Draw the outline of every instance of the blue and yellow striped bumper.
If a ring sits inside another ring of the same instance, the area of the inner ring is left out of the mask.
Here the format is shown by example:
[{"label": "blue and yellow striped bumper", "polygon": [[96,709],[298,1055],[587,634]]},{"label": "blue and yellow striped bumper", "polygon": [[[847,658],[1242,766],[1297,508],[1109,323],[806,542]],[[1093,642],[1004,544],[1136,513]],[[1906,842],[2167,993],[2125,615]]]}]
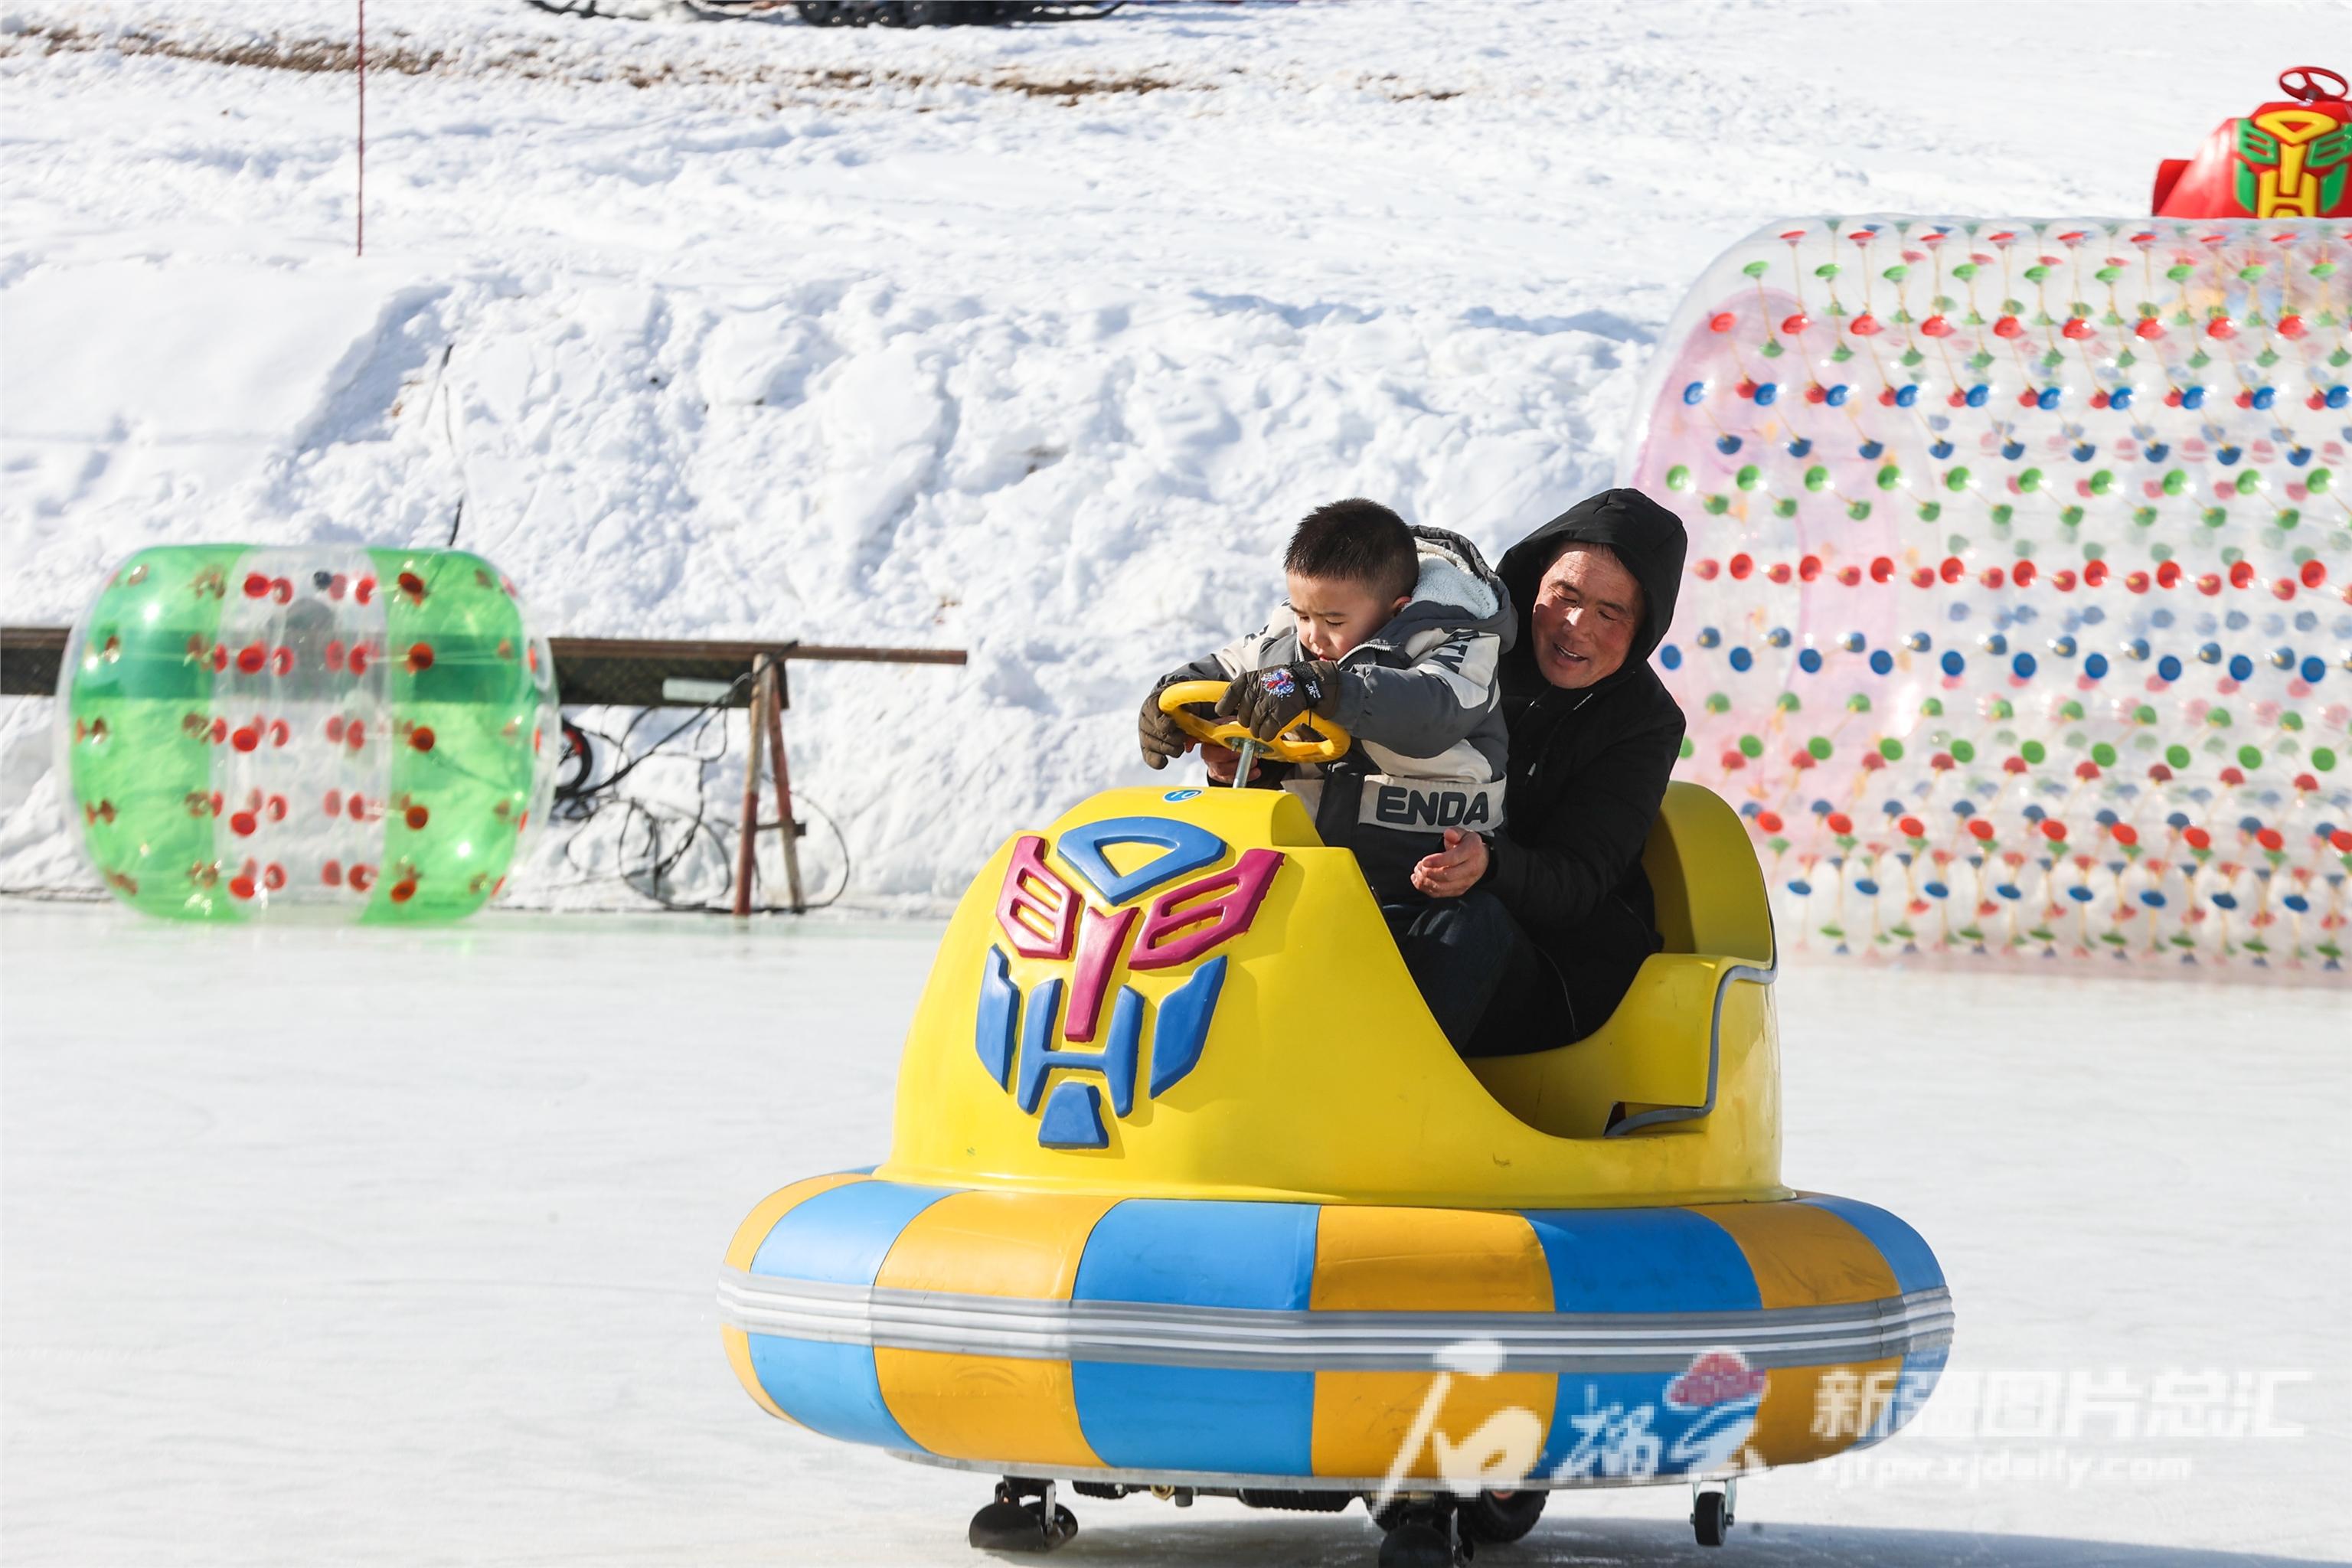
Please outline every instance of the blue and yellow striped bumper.
[{"label": "blue and yellow striped bumper", "polygon": [[1918,1407],[1945,1363],[1954,1320],[1939,1267],[1918,1235],[1885,1211],[1828,1195],[1758,1204],[1517,1212],[1122,1198],[914,1186],[845,1173],[799,1182],[760,1205],[740,1232],[719,1289],[730,1356],[747,1389],[769,1411],[836,1438],[992,1471],[1159,1484],[1370,1489],[1390,1479],[1457,1474],[1445,1458],[1526,1434],[1527,1485],[1631,1484],[1815,1459],[1889,1436]]}]

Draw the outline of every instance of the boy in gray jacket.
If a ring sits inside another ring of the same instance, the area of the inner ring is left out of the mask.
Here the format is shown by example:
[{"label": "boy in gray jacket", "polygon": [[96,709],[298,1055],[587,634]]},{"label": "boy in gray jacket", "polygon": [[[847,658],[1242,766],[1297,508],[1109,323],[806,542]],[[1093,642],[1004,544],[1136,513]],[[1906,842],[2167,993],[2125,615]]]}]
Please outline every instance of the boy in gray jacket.
[{"label": "boy in gray jacket", "polygon": [[1352,849],[1438,1022],[1453,1036],[1441,975],[1423,973],[1439,956],[1415,942],[1414,919],[1432,900],[1411,884],[1414,865],[1445,847],[1446,829],[1493,834],[1502,823],[1507,739],[1496,677],[1500,659],[1516,637],[1517,619],[1503,584],[1466,538],[1437,529],[1408,527],[1391,510],[1365,499],[1349,499],[1316,509],[1298,524],[1284,558],[1288,598],[1265,628],[1165,676],[1144,703],[1138,728],[1145,763],[1159,769],[1193,743],[1158,706],[1158,689],[1179,680],[1226,679],[1218,711],[1270,740],[1308,710],[1333,719],[1355,739],[1349,752],[1333,763],[1265,770],[1303,800],[1325,844]]}]

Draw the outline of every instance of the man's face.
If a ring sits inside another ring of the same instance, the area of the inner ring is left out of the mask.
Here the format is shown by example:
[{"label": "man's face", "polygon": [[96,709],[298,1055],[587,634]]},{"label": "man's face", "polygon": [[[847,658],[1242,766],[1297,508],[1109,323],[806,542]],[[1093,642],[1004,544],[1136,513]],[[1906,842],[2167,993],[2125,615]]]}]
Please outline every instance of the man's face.
[{"label": "man's face", "polygon": [[1538,672],[1553,686],[1571,689],[1589,687],[1622,668],[1643,618],[1643,597],[1639,584],[1611,550],[1604,547],[1578,545],[1565,551],[1541,578],[1531,616]]},{"label": "man's face", "polygon": [[1289,604],[1302,650],[1315,659],[1339,660],[1378,631],[1411,599],[1409,595],[1384,600],[1374,589],[1355,581],[1309,576],[1295,572],[1286,573]]}]

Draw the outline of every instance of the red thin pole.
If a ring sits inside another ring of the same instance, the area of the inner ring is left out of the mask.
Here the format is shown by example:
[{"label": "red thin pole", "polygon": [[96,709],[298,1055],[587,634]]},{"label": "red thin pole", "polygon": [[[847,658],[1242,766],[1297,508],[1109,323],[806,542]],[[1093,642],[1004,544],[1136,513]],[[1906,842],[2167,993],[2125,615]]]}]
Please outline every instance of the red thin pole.
[{"label": "red thin pole", "polygon": [[365,0],[357,0],[358,22],[357,60],[358,111],[358,189],[356,220],[356,255],[364,256],[364,164],[365,144]]}]

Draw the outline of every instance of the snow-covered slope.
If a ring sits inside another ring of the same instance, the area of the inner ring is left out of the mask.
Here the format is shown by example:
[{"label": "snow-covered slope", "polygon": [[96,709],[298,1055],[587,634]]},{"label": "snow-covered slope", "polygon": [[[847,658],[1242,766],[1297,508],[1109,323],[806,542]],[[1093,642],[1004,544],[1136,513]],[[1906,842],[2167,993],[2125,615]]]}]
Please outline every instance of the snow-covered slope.
[{"label": "snow-covered slope", "polygon": [[[442,542],[463,499],[462,541],[505,565],[558,634],[768,637],[969,647],[968,669],[795,666],[790,729],[795,775],[856,850],[855,900],[948,899],[998,836],[1104,784],[1137,778],[1130,714],[1148,677],[1265,613],[1288,524],[1316,502],[1360,492],[1497,548],[1610,477],[1649,342],[1699,266],[1761,219],[1796,210],[2131,212],[2155,165],[2262,93],[2273,70],[2343,37],[2343,5],[1414,5],[1401,1],[1143,7],[1092,26],[853,34],[775,23],[562,21],[509,0],[379,0],[370,19],[367,256],[352,257],[355,161],[349,0],[12,0],[1,24],[0,615],[12,623],[68,620],[116,558],[171,540]],[[44,702],[5,704],[0,885],[77,878],[47,774]],[[573,873],[548,845],[520,896],[563,897]],[[609,882],[568,899],[635,901]],[[840,864],[820,834],[820,886]],[[2095,79],[2071,45],[2098,40]]]}]

